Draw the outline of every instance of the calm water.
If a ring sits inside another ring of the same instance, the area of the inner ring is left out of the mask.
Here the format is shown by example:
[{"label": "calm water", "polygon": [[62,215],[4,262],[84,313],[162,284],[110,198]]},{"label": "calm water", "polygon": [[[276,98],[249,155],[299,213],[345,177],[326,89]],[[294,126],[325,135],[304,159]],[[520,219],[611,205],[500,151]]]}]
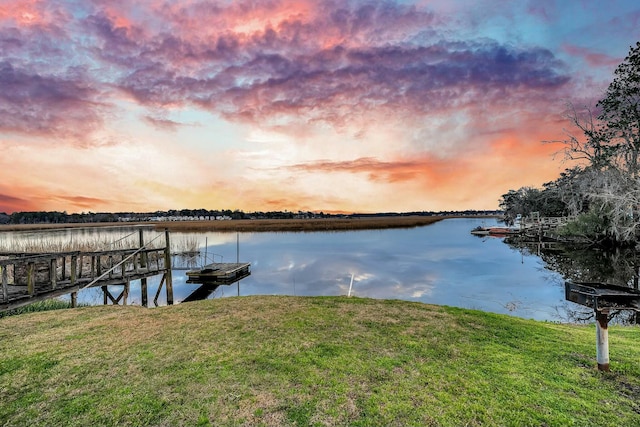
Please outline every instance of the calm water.
[{"label": "calm water", "polygon": [[[235,262],[238,255],[240,262],[251,262],[252,275],[237,284],[222,286],[214,293],[213,298],[241,295],[297,295],[311,296],[347,295],[353,275],[352,296],[384,299],[398,299],[482,310],[541,320],[564,320],[567,303],[564,298],[564,279],[560,274],[547,270],[539,257],[513,249],[498,238],[479,238],[470,234],[470,230],[479,225],[493,225],[494,221],[478,219],[449,219],[427,226],[413,229],[302,233],[203,233],[193,234],[171,233],[173,243],[196,239],[202,253],[207,252],[209,260]],[[175,270],[173,276],[175,301],[179,302],[199,286],[186,283],[186,272]],[[98,288],[81,291],[80,301],[101,304],[103,295]],[[131,229],[100,230],[105,239],[115,240],[132,233]],[[140,298],[139,283],[133,282],[128,303],[139,304]],[[158,277],[149,280],[151,300],[155,294],[159,281]],[[26,235],[12,234],[11,239],[24,239]],[[160,295],[159,304],[165,304],[164,292]],[[73,238],[68,234],[58,234],[64,239]],[[158,234],[150,233],[146,241]],[[138,239],[136,234],[128,239]]]}]

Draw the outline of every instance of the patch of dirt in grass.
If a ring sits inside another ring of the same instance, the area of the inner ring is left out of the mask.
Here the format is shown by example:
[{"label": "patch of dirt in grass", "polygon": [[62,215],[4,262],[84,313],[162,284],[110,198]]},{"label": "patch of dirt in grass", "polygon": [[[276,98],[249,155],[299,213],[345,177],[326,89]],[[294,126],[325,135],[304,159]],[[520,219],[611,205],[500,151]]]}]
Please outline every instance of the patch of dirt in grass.
[{"label": "patch of dirt in grass", "polygon": [[282,407],[282,402],[274,394],[264,390],[261,390],[249,398],[244,399],[239,402],[237,410],[232,414],[231,418],[236,420],[241,419],[246,420],[245,424],[249,425],[264,424],[270,426],[286,425],[286,414]]}]

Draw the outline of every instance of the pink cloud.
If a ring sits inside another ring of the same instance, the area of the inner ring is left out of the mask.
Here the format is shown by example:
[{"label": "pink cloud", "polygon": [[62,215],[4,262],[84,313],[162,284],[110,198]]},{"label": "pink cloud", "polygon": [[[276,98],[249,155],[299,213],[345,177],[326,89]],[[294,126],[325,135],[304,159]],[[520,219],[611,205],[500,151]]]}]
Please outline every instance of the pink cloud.
[{"label": "pink cloud", "polygon": [[[433,110],[461,106],[478,97],[498,99],[524,92],[526,96],[560,88],[569,81],[560,62],[548,51],[539,48],[517,49],[493,42],[465,42],[409,43],[412,29],[432,24],[435,20],[431,13],[392,3],[337,3],[330,1],[303,3],[301,8],[293,8],[289,2],[275,1],[267,3],[238,2],[228,5],[221,3],[198,3],[188,6],[170,6],[161,10],[169,28],[175,27],[176,31],[150,33],[141,28],[122,29],[106,13],[91,15],[84,25],[99,41],[96,56],[115,66],[126,66],[126,72],[116,85],[144,105],[157,106],[193,104],[234,120],[268,123],[285,117],[311,121],[323,121],[339,125],[352,118],[385,108],[410,114],[425,114]],[[200,28],[208,15],[218,24]]]},{"label": "pink cloud", "polygon": [[[482,100],[483,104],[548,96],[570,83],[562,63],[548,50],[534,47],[517,48],[487,40],[450,41],[443,35],[424,39],[424,28],[437,35],[439,17],[423,8],[389,2],[323,0],[296,2],[277,0],[258,2],[244,0],[235,2],[199,1],[186,3],[145,2],[124,8],[125,1],[84,3],[86,19],[69,20],[70,11],[55,12],[66,17],[47,29],[0,29],[0,44],[7,54],[0,58],[2,77],[13,82],[11,90],[0,96],[0,109],[4,114],[0,129],[10,132],[57,135],[69,134],[85,136],[103,125],[110,101],[102,101],[102,95],[115,87],[148,108],[195,106],[234,121],[268,124],[287,122],[324,122],[338,127],[373,116],[420,117],[440,110],[469,108]],[[38,10],[52,14],[44,3],[28,3]],[[31,52],[28,57],[21,57],[23,51]]]},{"label": "pink cloud", "polygon": [[13,0],[11,2],[0,4],[0,22],[10,22],[18,26],[30,26],[48,24],[52,21],[52,17],[46,6],[46,2],[42,0]]},{"label": "pink cloud", "polygon": [[589,65],[597,67],[616,67],[622,60],[622,58],[618,58],[602,53],[593,51],[583,47],[568,44],[564,44],[562,48],[565,52],[572,56],[583,59]]}]

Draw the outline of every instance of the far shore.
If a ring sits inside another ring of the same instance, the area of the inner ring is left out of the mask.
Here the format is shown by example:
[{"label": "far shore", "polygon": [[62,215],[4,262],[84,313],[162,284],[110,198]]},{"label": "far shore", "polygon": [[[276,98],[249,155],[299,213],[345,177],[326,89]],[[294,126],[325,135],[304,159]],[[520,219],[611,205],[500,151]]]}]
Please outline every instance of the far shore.
[{"label": "far shore", "polygon": [[317,231],[336,231],[395,228],[410,228],[428,225],[447,218],[456,218],[461,216],[419,216],[392,216],[341,218],[293,219],[257,219],[201,221],[131,222],[99,223],[30,224],[12,224],[0,225],[0,231],[18,231],[41,230],[94,227],[135,226],[143,225],[153,227],[158,230],[168,230],[174,232],[204,232],[209,231],[232,232]]}]

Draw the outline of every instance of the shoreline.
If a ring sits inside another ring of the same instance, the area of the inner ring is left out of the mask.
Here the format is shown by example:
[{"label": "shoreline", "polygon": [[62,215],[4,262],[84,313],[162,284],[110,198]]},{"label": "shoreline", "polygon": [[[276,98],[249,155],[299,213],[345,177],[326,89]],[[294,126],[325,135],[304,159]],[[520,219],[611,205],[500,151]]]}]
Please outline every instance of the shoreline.
[{"label": "shoreline", "polygon": [[31,231],[65,229],[92,227],[105,227],[148,226],[158,230],[167,230],[175,232],[204,232],[208,231],[229,232],[290,232],[338,231],[383,229],[394,228],[411,228],[428,225],[448,218],[486,218],[491,216],[453,216],[391,216],[348,218],[298,219],[251,219],[215,221],[210,220],[158,222],[127,222],[93,223],[34,224],[10,224],[0,225],[0,232],[7,231]]}]

